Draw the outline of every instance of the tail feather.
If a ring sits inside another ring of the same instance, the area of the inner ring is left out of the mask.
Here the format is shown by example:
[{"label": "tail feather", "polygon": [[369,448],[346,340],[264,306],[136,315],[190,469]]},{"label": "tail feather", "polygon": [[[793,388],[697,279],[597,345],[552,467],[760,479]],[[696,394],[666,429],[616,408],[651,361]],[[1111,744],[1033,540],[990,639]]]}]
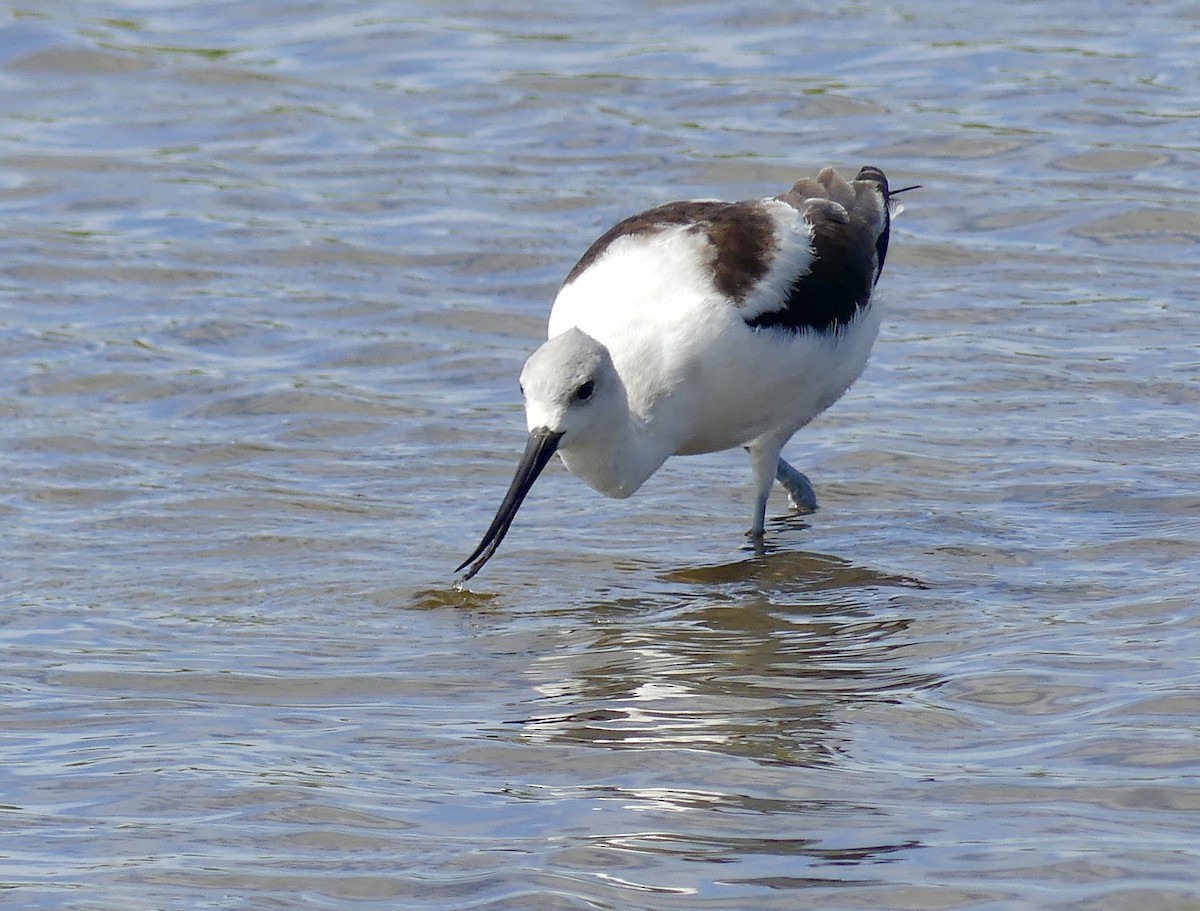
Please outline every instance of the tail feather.
[{"label": "tail feather", "polygon": [[875,189],[882,204],[882,225],[876,238],[876,264],[875,284],[881,276],[890,238],[890,222],[893,214],[898,214],[898,210],[893,212],[888,181],[883,171],[879,167],[867,165],[861,168],[855,180],[856,185],[865,186],[869,185]]}]

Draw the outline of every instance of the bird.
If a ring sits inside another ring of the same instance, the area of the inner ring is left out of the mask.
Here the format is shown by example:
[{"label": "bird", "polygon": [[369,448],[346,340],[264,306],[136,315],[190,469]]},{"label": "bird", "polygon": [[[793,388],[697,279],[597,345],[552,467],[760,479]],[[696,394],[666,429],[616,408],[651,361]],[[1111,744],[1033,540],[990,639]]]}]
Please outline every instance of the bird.
[{"label": "bird", "polygon": [[519,377],[529,437],[510,486],[478,547],[456,569],[459,585],[473,577],[496,552],[535,481],[556,453],[569,471],[599,493],[616,498],[629,497],[671,457],[741,448],[748,452],[755,491],[748,537],[762,545],[768,496],[775,481],[787,490],[792,508],[810,513],[817,505],[811,481],[781,457],[783,447],[795,433],[839,399],[864,370],[882,319],[872,297],[886,258],[892,218],[903,208],[892,198],[916,186],[891,191],[883,170],[868,164],[850,181],[829,166],[774,197],[733,202],[705,199],[670,202],[621,220],[591,244],[567,275],[551,307],[546,341],[529,356]]}]

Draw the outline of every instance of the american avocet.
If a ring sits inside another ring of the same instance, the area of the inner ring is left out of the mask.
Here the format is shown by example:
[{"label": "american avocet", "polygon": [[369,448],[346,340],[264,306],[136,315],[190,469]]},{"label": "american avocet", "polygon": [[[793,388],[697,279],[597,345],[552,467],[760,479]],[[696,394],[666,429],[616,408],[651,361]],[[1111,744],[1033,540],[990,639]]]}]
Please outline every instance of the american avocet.
[{"label": "american avocet", "polygon": [[500,545],[530,487],[556,451],[569,471],[606,496],[622,498],[633,494],[669,457],[744,447],[750,456],[756,492],[749,536],[761,541],[768,495],[774,480],[784,487],[794,508],[811,511],[817,502],[808,478],[781,458],[781,449],[795,432],[835,402],[863,371],[880,324],[879,308],[872,305],[872,292],[885,262],[893,204],[887,180],[881,169],[867,165],[849,182],[829,167],[773,198],[732,203],[707,200],[672,202],[620,221],[593,244],[566,277],[550,313],[547,341],[528,358],[521,375],[529,438],[512,483],[479,546],[458,568],[466,581],[479,571]]}]

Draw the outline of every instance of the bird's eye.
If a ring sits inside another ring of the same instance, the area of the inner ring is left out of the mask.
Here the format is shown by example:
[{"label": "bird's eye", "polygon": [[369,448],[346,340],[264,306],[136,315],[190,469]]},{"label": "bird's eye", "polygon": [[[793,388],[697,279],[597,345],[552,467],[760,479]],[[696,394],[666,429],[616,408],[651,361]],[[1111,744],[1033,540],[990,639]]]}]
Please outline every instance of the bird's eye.
[{"label": "bird's eye", "polygon": [[520,392],[524,398],[525,392],[523,384],[523,383],[519,382],[518,384]]},{"label": "bird's eye", "polygon": [[588,380],[578,387],[575,394],[575,399],[581,401],[585,401],[591,398],[594,391],[594,380]]}]

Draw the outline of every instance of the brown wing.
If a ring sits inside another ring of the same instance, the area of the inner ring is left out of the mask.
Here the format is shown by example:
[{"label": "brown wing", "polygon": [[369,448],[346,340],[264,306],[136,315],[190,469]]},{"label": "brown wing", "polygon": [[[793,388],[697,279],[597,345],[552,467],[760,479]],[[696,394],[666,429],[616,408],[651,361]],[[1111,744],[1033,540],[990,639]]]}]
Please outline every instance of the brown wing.
[{"label": "brown wing", "polygon": [[887,181],[881,169],[864,166],[853,182],[847,182],[828,167],[815,178],[805,178],[776,198],[795,207],[812,227],[813,260],[805,271],[797,276],[779,308],[757,315],[747,323],[755,328],[768,327],[799,331],[835,331],[851,322],[869,303],[871,292],[880,275],[887,248],[890,225]]}]

